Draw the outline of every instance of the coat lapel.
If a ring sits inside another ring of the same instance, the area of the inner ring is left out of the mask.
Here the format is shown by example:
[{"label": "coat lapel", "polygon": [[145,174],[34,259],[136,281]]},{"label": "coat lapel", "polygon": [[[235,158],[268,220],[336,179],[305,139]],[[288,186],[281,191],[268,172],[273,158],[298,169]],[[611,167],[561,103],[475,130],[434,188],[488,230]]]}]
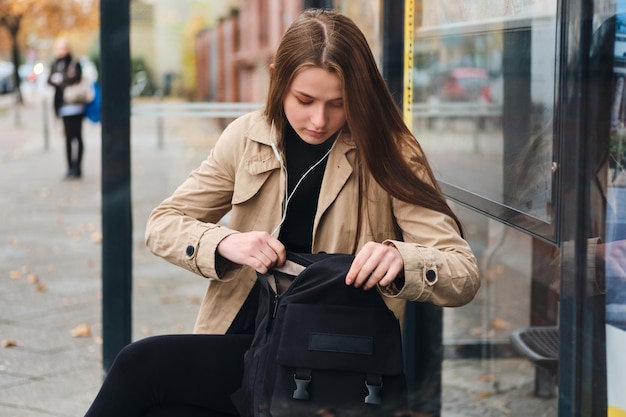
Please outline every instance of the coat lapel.
[{"label": "coat lapel", "polygon": [[355,145],[341,137],[332,152],[330,153],[321,187],[317,211],[314,223],[314,230],[316,229],[322,216],[335,200],[340,192],[344,187],[354,171],[353,165],[349,159],[349,154],[355,150]]}]

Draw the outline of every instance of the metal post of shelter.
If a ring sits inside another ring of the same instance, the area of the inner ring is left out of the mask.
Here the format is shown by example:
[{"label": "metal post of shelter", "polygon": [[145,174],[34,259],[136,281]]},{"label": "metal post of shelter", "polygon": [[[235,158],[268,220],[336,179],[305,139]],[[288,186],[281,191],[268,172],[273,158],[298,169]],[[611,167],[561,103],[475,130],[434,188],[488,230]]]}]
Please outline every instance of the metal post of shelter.
[{"label": "metal post of shelter", "polygon": [[102,259],[102,284],[103,366],[106,373],[117,354],[131,339],[132,265],[132,233],[130,151],[130,45],[129,40],[130,18],[130,0],[108,0],[100,2],[100,37],[102,101],[101,113],[102,137],[102,230],[103,236]]},{"label": "metal post of shelter", "polygon": [[[405,362],[405,370],[410,396],[410,403],[411,411],[426,414],[433,417],[439,416],[441,411],[441,370],[443,358],[443,311],[440,307],[427,303],[419,303],[409,302],[406,307],[403,335],[403,343]],[[385,0],[383,4],[383,40],[382,73],[400,109],[403,109],[404,73],[404,14],[405,1],[393,0]]]},{"label": "metal post of shelter", "polygon": [[319,8],[332,9],[333,7],[333,1],[331,0],[304,0],[303,4],[303,8],[305,9],[312,8]]}]

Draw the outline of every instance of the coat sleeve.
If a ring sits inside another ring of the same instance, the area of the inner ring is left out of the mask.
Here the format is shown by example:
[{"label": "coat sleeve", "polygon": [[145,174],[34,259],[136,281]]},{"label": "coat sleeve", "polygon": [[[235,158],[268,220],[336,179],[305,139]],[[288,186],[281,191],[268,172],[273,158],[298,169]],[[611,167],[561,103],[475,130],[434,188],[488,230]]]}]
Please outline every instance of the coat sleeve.
[{"label": "coat sleeve", "polygon": [[472,300],[480,287],[480,282],[477,261],[469,245],[462,237],[453,219],[441,213],[397,200],[393,200],[393,211],[402,234],[402,240],[386,240],[385,244],[395,246],[400,252],[404,261],[404,281],[380,289],[385,296],[402,298],[411,301],[420,301],[431,302],[436,305],[449,307],[464,305]]},{"label": "coat sleeve", "polygon": [[231,208],[231,201],[238,162],[238,156],[243,154],[244,141],[241,129],[236,126],[239,122],[235,121],[225,129],[207,158],[198,168],[191,172],[184,182],[167,198],[154,209],[148,219],[145,238],[148,248],[155,254],[174,264],[208,278],[218,279],[223,271],[235,265],[216,255],[216,248],[221,240],[235,231],[218,223]]}]

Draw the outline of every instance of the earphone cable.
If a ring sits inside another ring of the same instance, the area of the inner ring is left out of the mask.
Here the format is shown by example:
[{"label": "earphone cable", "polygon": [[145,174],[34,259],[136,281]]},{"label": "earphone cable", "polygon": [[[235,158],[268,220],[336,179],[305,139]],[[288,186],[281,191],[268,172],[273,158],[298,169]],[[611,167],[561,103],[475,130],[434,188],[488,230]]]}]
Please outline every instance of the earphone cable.
[{"label": "earphone cable", "polygon": [[[279,223],[270,234],[274,236],[286,219],[287,211],[288,206],[291,199],[306,176],[328,157],[328,156],[333,149],[339,138],[341,134],[341,130],[333,142],[333,143],[330,149],[312,166],[306,171],[298,181],[294,187],[290,194],[288,194],[288,176],[287,169],[280,159],[281,166],[285,173],[285,200],[283,204],[283,213],[281,219]],[[276,153],[277,151],[272,142],[272,144]]]}]

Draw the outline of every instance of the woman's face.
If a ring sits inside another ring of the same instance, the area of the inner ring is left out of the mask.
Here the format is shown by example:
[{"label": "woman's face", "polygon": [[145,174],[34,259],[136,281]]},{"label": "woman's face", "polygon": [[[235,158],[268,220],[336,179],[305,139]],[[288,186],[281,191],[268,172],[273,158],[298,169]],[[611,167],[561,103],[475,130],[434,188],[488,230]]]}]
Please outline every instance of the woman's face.
[{"label": "woman's face", "polygon": [[343,101],[343,94],[341,89],[339,77],[335,74],[316,67],[310,67],[299,72],[294,79],[283,101],[284,112],[290,124],[303,141],[309,144],[320,144],[324,142],[345,125],[346,118]]}]

